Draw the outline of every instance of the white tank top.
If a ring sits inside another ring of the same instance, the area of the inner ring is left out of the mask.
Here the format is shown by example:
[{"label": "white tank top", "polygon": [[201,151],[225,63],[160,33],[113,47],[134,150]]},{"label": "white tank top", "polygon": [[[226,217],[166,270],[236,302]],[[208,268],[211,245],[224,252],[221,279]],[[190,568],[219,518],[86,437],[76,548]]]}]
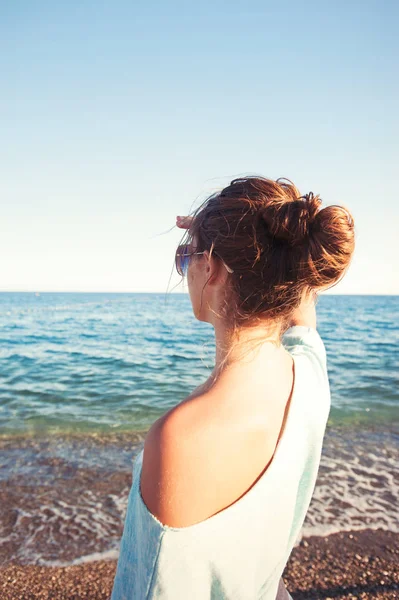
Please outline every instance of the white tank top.
[{"label": "white tank top", "polygon": [[330,394],[324,345],[316,329],[302,326],[290,327],[283,337],[283,344],[293,357],[295,379],[285,427],[269,467],[243,497],[222,511],[199,523],[183,528],[165,526],[147,509],[140,492],[140,480],[143,450],[137,455],[133,469],[133,481],[129,496],[120,552],[111,600],[275,600],[281,575],[301,530],[315,485],[321,454],[323,439],[330,406]]}]

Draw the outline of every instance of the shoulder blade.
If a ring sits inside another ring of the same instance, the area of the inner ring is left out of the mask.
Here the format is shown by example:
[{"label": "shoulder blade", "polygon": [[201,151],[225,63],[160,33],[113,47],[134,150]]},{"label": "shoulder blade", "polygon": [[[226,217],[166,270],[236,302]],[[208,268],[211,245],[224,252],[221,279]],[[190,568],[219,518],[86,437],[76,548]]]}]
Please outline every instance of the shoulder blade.
[{"label": "shoulder blade", "polygon": [[222,430],[212,432],[212,426],[201,421],[195,411],[185,409],[169,412],[167,419],[156,422],[147,435],[144,447],[141,481],[141,495],[148,509],[164,526],[184,528],[200,522],[223,510],[241,498],[256,482],[266,469],[272,457],[275,440],[269,440],[265,430],[243,431],[239,435],[234,429],[234,437]]}]

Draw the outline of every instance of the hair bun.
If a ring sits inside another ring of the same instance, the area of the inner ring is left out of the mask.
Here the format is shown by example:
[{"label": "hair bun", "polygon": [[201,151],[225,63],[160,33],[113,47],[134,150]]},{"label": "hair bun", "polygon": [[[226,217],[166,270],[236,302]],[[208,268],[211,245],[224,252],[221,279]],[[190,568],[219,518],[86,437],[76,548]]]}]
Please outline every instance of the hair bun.
[{"label": "hair bun", "polygon": [[293,246],[301,244],[308,240],[317,215],[320,209],[321,203],[319,196],[315,196],[311,191],[309,193],[296,199],[290,200],[280,198],[275,201],[271,201],[260,209],[260,214],[267,227],[269,234],[276,239],[284,241]]}]

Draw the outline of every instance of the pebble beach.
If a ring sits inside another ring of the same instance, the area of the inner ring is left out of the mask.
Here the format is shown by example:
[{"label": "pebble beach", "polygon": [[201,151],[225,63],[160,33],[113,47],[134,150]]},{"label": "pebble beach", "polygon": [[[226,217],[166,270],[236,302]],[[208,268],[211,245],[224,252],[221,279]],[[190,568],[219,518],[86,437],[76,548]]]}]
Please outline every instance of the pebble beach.
[{"label": "pebble beach", "polygon": [[[353,599],[392,600],[399,598],[399,535],[381,530],[363,530],[363,531],[339,533],[324,537],[313,536],[302,541],[293,551],[284,573],[284,579],[287,588],[295,600],[349,600]],[[0,570],[0,596],[2,600],[109,600],[116,568],[116,560],[92,562],[74,566],[62,567],[42,567],[33,565],[25,566],[10,564]]]},{"label": "pebble beach", "polygon": [[[42,294],[0,293],[0,324],[4,337],[1,350],[3,382],[0,397],[0,600],[51,600],[110,599],[135,459],[143,446],[146,433],[155,419],[181,400],[207,377],[213,357],[211,330],[193,320],[189,299],[177,294],[166,301],[161,294]],[[397,375],[398,297],[322,297],[318,304],[319,330],[326,345],[332,402],[317,482],[298,545],[293,550],[284,573],[285,584],[295,600],[399,598],[399,545],[398,494],[399,435]]]}]

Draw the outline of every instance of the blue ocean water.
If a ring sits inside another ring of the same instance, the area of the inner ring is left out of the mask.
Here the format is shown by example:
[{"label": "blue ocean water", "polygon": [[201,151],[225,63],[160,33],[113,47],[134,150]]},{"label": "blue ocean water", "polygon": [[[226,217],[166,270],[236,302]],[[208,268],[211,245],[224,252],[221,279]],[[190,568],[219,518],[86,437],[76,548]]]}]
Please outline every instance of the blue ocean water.
[{"label": "blue ocean water", "polygon": [[[159,416],[185,398],[194,388],[207,379],[213,367],[215,351],[212,326],[194,319],[188,294],[168,294],[0,293],[0,565],[18,561],[23,564],[63,565],[104,558],[117,558],[130,485],[133,460],[143,446],[146,431]],[[301,534],[306,536],[369,528],[381,528],[399,532],[398,506],[399,498],[399,457],[398,318],[399,296],[337,296],[321,296],[317,305],[318,329],[327,349],[332,405],[315,492]]]},{"label": "blue ocean water", "polygon": [[[32,433],[36,432],[145,430],[164,412],[179,402],[210,375],[213,365],[215,351],[212,326],[198,321],[193,316],[189,297],[185,294],[168,294],[0,293],[0,434]],[[389,429],[399,423],[399,331],[398,318],[399,296],[337,296],[325,295],[320,298],[317,307],[319,331],[326,345],[332,398],[330,422],[338,424],[349,423],[384,423]]]}]

